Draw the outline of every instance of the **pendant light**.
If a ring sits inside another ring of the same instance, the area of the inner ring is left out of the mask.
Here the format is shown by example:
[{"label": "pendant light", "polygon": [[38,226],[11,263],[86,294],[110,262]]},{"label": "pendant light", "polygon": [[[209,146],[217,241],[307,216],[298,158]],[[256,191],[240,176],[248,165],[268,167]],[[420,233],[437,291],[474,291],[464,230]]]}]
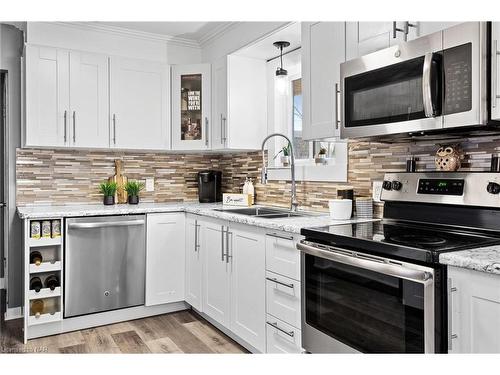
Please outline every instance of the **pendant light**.
[{"label": "pendant light", "polygon": [[274,46],[280,50],[280,67],[277,68],[275,75],[276,79],[275,80],[275,84],[277,92],[282,95],[286,94],[288,86],[287,70],[283,68],[283,49],[290,46],[290,43],[286,41],[278,41],[273,43]]}]

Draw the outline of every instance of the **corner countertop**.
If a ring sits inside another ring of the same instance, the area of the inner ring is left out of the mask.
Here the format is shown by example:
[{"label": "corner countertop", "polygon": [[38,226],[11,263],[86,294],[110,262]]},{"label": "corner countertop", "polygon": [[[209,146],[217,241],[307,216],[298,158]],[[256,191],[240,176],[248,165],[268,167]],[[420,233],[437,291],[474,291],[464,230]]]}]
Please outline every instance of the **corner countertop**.
[{"label": "corner countertop", "polygon": [[121,205],[105,206],[101,204],[55,205],[44,205],[22,206],[17,208],[18,214],[21,219],[39,219],[63,217],[71,217],[117,215],[174,212],[185,212],[218,219],[265,228],[272,230],[276,230],[299,234],[302,228],[371,221],[378,219],[358,219],[354,218],[350,220],[334,220],[325,212],[316,212],[314,216],[308,216],[289,218],[268,219],[232,213],[231,209],[236,209],[239,207],[231,207],[224,211],[215,211],[224,207],[220,203],[216,204],[192,202],[180,202],[176,203],[141,203],[137,205],[131,205],[127,204]]},{"label": "corner countertop", "polygon": [[461,251],[444,253],[440,255],[439,262],[446,265],[475,270],[487,273],[491,273],[500,275],[500,244],[486,247]]}]

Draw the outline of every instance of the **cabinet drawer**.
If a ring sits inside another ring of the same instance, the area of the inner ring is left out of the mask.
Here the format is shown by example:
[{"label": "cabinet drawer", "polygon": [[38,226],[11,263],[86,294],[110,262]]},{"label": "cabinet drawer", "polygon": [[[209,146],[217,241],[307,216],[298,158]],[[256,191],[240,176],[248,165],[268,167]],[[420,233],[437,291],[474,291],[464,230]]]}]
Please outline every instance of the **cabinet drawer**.
[{"label": "cabinet drawer", "polygon": [[290,235],[283,233],[268,233],[266,236],[266,269],[273,272],[289,277],[296,280],[300,280],[300,252],[296,248],[296,238]]},{"label": "cabinet drawer", "polygon": [[297,328],[301,326],[301,299],[300,301],[301,287],[300,282],[268,271],[266,273],[266,302],[267,300],[266,312]]},{"label": "cabinet drawer", "polygon": [[267,315],[266,319],[267,353],[291,353],[293,354],[302,353],[301,342],[301,331],[278,319],[272,316]]}]

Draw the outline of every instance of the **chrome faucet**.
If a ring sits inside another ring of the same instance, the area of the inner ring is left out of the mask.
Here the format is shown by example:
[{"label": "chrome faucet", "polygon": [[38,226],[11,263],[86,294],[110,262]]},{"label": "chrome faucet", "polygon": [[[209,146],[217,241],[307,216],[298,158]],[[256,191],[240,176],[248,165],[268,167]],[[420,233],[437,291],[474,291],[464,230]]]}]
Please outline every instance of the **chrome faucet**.
[{"label": "chrome faucet", "polygon": [[265,160],[264,149],[266,143],[269,139],[273,137],[278,136],[285,138],[288,142],[290,147],[291,161],[291,166],[290,164],[291,172],[291,211],[297,211],[298,206],[299,204],[297,200],[296,193],[295,167],[294,152],[292,143],[289,138],[285,135],[281,133],[274,133],[269,135],[263,140],[261,148],[262,154],[262,168],[261,183],[266,185],[267,181],[267,169]]}]

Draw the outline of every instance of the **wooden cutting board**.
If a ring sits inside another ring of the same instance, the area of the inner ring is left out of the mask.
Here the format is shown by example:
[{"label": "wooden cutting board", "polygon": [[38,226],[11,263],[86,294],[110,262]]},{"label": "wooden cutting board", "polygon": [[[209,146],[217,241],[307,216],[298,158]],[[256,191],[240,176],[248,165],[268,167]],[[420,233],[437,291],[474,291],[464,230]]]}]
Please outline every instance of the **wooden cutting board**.
[{"label": "wooden cutting board", "polygon": [[115,195],[115,200],[118,204],[122,204],[127,203],[127,193],[124,188],[128,180],[126,176],[124,176],[123,171],[123,165],[122,160],[116,159],[115,164],[116,174],[112,177],[109,178],[109,182],[117,182],[117,191]]}]

